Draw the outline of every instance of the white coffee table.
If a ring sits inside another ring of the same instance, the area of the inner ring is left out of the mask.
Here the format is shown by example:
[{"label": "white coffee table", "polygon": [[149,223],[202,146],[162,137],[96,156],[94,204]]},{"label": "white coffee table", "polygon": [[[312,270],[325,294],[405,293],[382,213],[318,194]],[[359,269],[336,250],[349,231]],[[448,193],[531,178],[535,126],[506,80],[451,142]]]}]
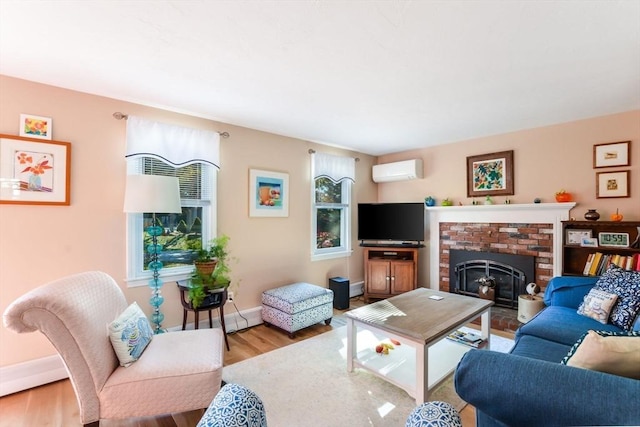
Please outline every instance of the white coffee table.
[{"label": "white coffee table", "polygon": [[[350,373],[357,367],[367,370],[406,391],[420,404],[428,400],[429,393],[453,371],[462,356],[470,347],[445,339],[448,334],[479,317],[481,321],[481,334],[485,342],[483,348],[490,349],[490,318],[493,301],[436,291],[423,287],[403,294],[346,312],[347,328],[347,368]],[[385,356],[375,352],[375,346],[378,341],[394,339],[402,343]],[[430,299],[433,296],[440,296],[441,300]]]}]

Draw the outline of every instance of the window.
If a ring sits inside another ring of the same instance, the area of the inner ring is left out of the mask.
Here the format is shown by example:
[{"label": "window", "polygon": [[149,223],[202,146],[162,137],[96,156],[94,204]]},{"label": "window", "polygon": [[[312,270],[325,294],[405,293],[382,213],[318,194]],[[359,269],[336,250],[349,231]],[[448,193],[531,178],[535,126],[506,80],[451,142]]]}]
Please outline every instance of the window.
[{"label": "window", "polygon": [[[169,276],[174,280],[188,277],[193,269],[194,252],[202,247],[203,242],[208,242],[213,236],[212,230],[215,230],[213,214],[215,201],[214,194],[216,173],[214,168],[208,164],[197,163],[177,168],[151,157],[140,157],[128,161],[128,174],[147,174],[179,177],[179,181],[182,210],[182,214],[170,214],[156,213],[156,224],[163,227],[164,232],[158,239],[164,250],[158,257],[163,264],[162,276],[165,278]],[[150,257],[146,250],[151,238],[144,230],[153,223],[153,213],[129,214],[127,233],[128,251],[127,276],[131,286],[146,285],[146,280],[152,276],[148,268]],[[141,279],[141,283],[131,283],[137,281]]]},{"label": "window", "polygon": [[[158,256],[163,265],[161,276],[166,279],[175,280],[187,279],[193,270],[194,252],[212,239],[216,229],[216,170],[220,167],[219,150],[219,132],[188,128],[153,121],[130,115],[127,120],[127,144],[125,157],[127,161],[127,174],[145,174],[178,177],[182,210],[180,214],[155,213],[156,224],[162,226],[163,234],[157,238],[163,246],[163,252]],[[127,220],[127,279],[130,286],[145,286],[152,275],[148,268],[149,260],[146,249],[150,238],[145,232],[145,228],[153,223],[153,213],[136,214],[130,213]]]},{"label": "window", "polygon": [[350,217],[351,199],[350,195],[351,189],[351,184],[355,170],[354,159],[323,154],[313,154],[312,167],[312,201],[312,260],[326,259],[347,256],[351,253],[351,236]]}]

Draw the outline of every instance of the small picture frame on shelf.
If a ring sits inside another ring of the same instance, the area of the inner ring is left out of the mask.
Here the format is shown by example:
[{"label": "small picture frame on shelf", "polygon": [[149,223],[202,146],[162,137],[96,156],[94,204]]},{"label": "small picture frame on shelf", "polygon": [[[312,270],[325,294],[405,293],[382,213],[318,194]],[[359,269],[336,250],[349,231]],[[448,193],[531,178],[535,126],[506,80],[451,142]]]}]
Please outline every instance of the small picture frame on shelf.
[{"label": "small picture frame on shelf", "polygon": [[581,245],[584,238],[592,238],[592,230],[576,229],[566,229],[566,245]]},{"label": "small picture frame on shelf", "polygon": [[599,240],[599,245],[609,247],[622,247],[626,248],[630,246],[629,239],[630,236],[629,233],[615,232],[600,232],[598,236]]},{"label": "small picture frame on shelf", "polygon": [[598,247],[598,240],[597,238],[587,237],[583,237],[580,243],[580,246],[585,247]]}]

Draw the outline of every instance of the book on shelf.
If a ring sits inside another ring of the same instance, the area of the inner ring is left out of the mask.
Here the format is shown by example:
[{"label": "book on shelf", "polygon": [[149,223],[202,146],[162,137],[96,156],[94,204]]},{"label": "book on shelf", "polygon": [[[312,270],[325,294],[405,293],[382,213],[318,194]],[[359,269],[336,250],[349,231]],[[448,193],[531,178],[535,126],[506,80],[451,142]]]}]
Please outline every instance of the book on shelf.
[{"label": "book on shelf", "polygon": [[588,255],[583,270],[583,275],[588,276],[600,276],[607,270],[610,265],[614,264],[623,269],[630,271],[640,271],[640,254],[637,253],[632,255],[610,254],[606,254],[599,252],[593,252]]},{"label": "book on shelf", "polygon": [[485,341],[480,335],[475,333],[456,330],[448,335],[446,338],[453,341],[472,347],[477,348],[483,345]]},{"label": "book on shelf", "polygon": [[604,255],[600,252],[595,252],[594,255],[589,271],[589,275],[592,276],[596,276],[598,271],[599,266],[602,260],[602,255]]},{"label": "book on shelf", "polygon": [[594,257],[594,253],[589,253],[589,255],[587,257],[583,271],[583,275],[589,275],[589,273],[591,266],[593,262]]}]

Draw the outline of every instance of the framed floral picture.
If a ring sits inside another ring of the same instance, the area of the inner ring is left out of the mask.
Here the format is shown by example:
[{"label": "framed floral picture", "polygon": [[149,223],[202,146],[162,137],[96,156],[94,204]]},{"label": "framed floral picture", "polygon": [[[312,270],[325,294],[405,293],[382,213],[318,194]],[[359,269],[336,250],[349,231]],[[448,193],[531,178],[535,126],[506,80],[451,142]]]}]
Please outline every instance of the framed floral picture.
[{"label": "framed floral picture", "polygon": [[468,197],[503,195],[514,195],[513,164],[513,150],[505,151],[467,157],[467,189]]},{"label": "framed floral picture", "polygon": [[250,217],[288,217],[289,187],[288,178],[288,174],[254,169],[250,169],[249,178],[249,213]]},{"label": "framed floral picture", "polygon": [[41,139],[52,140],[52,119],[47,117],[38,116],[27,114],[20,114],[20,136]]},{"label": "framed floral picture", "polygon": [[70,178],[71,144],[67,142],[51,141],[44,142],[38,139],[0,134],[0,204],[66,205],[70,205]]}]

